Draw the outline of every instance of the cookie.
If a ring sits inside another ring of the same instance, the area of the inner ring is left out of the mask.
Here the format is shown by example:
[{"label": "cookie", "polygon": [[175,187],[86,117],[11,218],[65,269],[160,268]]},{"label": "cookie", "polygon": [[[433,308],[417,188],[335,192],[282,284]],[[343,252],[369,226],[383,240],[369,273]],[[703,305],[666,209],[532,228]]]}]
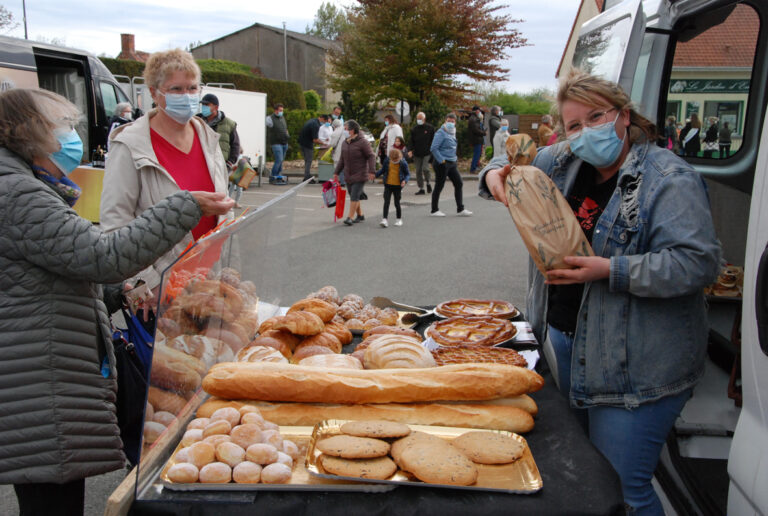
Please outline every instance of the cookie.
[{"label": "cookie", "polygon": [[429,435],[425,437],[420,437],[410,443],[410,446],[405,446],[399,452],[398,464],[402,469],[411,473],[420,480],[427,483],[449,485],[458,485],[462,486],[474,484],[478,476],[478,470],[474,463],[461,452],[439,437]]},{"label": "cookie", "polygon": [[379,420],[370,420],[368,421],[353,421],[343,424],[340,428],[341,432],[348,435],[363,437],[378,438],[394,438],[403,437],[409,435],[411,431],[407,425],[394,422]]},{"label": "cookie", "polygon": [[473,462],[481,464],[505,464],[513,462],[522,456],[524,449],[524,444],[510,436],[494,432],[482,431],[471,431],[465,433],[453,440],[452,445],[461,451]]},{"label": "cookie", "polygon": [[321,440],[316,444],[316,448],[327,455],[329,455],[346,458],[370,458],[381,457],[387,455],[390,449],[389,443],[376,439],[343,435],[337,435]]},{"label": "cookie", "polygon": [[403,438],[396,441],[392,444],[390,454],[399,466],[402,453],[405,449],[423,442],[430,442],[434,436],[421,432],[416,431]]},{"label": "cookie", "polygon": [[326,455],[321,455],[320,460],[323,468],[329,473],[341,476],[374,479],[387,479],[395,473],[397,469],[396,464],[387,456],[368,459],[347,459]]}]

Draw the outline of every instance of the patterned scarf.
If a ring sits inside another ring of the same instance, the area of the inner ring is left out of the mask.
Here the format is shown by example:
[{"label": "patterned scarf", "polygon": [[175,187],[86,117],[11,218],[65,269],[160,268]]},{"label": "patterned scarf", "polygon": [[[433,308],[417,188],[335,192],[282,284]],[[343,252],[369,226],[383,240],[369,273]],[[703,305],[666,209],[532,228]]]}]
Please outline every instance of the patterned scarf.
[{"label": "patterned scarf", "polygon": [[32,169],[35,176],[42,181],[49,184],[67,203],[71,208],[77,202],[82,192],[79,186],[65,176],[58,178],[54,176],[48,171],[42,167],[36,165],[32,165]]}]

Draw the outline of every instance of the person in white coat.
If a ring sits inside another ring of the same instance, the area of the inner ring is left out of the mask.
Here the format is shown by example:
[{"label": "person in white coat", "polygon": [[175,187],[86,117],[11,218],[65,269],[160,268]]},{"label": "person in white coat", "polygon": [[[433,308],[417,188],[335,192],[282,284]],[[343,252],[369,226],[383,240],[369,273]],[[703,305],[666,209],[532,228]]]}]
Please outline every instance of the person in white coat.
[{"label": "person in white coat", "polygon": [[403,134],[402,127],[397,122],[394,116],[388,113],[384,118],[385,127],[381,134],[379,141],[379,145],[377,155],[382,163],[384,159],[386,159],[390,152],[394,147],[395,141],[398,136],[403,138]]},{"label": "person in white coat", "polygon": [[493,150],[493,157],[506,157],[506,146],[505,148],[506,141],[509,136],[509,121],[503,118],[499,130],[495,134],[492,144]]}]

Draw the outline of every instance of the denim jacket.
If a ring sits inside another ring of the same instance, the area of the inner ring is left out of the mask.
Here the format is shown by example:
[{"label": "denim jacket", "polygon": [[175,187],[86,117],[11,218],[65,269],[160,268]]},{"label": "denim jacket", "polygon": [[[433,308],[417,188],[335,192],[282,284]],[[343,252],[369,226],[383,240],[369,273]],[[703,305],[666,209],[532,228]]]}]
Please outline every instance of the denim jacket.
[{"label": "denim jacket", "polygon": [[[407,182],[410,178],[410,174],[408,164],[404,157],[399,164],[399,179],[402,184],[403,181]],[[389,165],[389,159],[388,157],[383,160],[381,169],[375,173],[375,177],[380,177],[384,174],[384,182],[386,183]]]},{"label": "denim jacket", "polygon": [[442,163],[445,161],[453,162],[457,161],[457,140],[455,134],[449,133],[443,125],[441,128],[436,131],[432,143],[430,147],[430,151],[438,164]]},{"label": "denim jacket", "polygon": [[[704,181],[688,164],[669,151],[647,143],[635,143],[619,172],[617,188],[595,226],[592,245],[596,255],[610,258],[610,277],[586,284],[578,315],[572,354],[570,399],[573,406],[607,405],[631,407],[691,388],[703,374],[708,329],[703,288],[717,277],[720,260],[720,245],[715,235]],[[571,154],[566,141],[543,149],[532,164],[547,173],[566,197],[572,189],[582,161]],[[529,287],[526,310],[537,338],[542,342],[546,334],[548,288],[534,263],[529,260]],[[487,197],[487,189],[482,180],[481,195]]]}]

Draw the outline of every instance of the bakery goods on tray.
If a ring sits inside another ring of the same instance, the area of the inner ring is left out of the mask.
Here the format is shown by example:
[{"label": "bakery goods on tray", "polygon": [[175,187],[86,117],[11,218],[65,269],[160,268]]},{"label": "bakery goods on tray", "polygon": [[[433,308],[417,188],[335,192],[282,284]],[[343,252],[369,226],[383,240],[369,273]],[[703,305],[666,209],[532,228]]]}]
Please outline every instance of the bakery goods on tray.
[{"label": "bakery goods on tray", "polygon": [[298,365],[325,368],[338,368],[363,369],[363,364],[356,358],[350,355],[340,354],[319,354],[304,358],[298,362]]},{"label": "bakery goods on tray", "polygon": [[513,462],[521,457],[525,447],[523,443],[511,436],[495,432],[481,431],[473,431],[462,434],[452,441],[452,445],[461,451],[472,461],[479,464],[505,464]]},{"label": "bakery goods on tray", "polygon": [[370,343],[365,349],[363,357],[363,363],[366,369],[420,368],[427,368],[437,366],[431,353],[423,346],[419,340],[409,336],[392,334],[384,334],[372,337]]},{"label": "bakery goods on tray", "polygon": [[515,350],[505,348],[481,346],[451,346],[447,347],[439,347],[431,352],[437,365],[444,365],[460,363],[495,363],[527,367],[527,362],[523,356]]},{"label": "bakery goods on tray", "polygon": [[500,318],[507,319],[516,317],[519,313],[516,307],[509,302],[498,300],[457,299],[438,304],[435,309],[436,313],[445,317],[462,316],[474,316],[487,315]]},{"label": "bakery goods on tray", "polygon": [[485,346],[492,346],[513,338],[517,331],[516,327],[509,320],[486,316],[455,316],[434,323],[428,328],[427,333],[435,342],[442,346],[472,345]]},{"label": "bakery goods on tray", "polygon": [[392,456],[396,464],[402,469],[413,474],[417,478],[423,482],[447,485],[457,485],[464,486],[474,484],[478,476],[478,470],[474,463],[463,453],[439,437],[421,432],[414,432],[409,435],[395,442],[392,446]]}]

